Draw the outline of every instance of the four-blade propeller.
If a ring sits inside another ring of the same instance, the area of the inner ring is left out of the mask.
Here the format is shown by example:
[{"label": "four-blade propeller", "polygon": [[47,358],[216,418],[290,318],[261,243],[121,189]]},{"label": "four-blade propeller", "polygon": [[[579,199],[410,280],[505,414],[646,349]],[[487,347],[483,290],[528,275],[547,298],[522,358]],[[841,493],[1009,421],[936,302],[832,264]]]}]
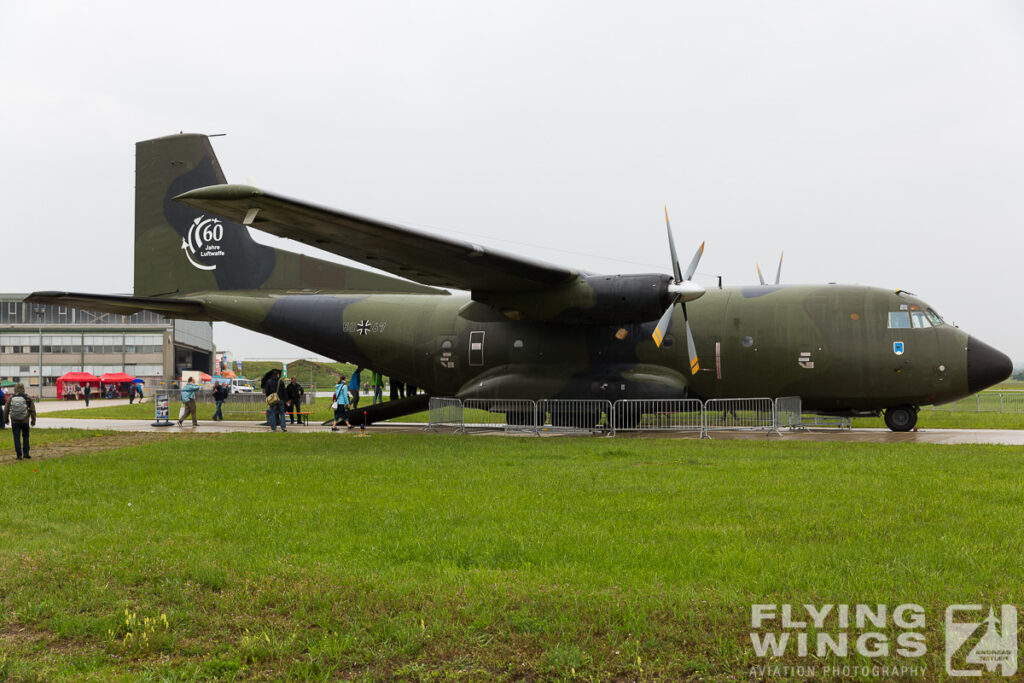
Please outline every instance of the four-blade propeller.
[{"label": "four-blade propeller", "polygon": [[[781,273],[782,263],[784,255],[784,251],[780,254],[780,258],[775,281],[775,285],[778,286],[781,280]],[[759,264],[756,264],[759,279],[762,286],[766,284],[765,280],[760,269]]]},{"label": "four-blade propeller", "polygon": [[676,252],[668,214],[666,206],[665,211],[666,225],[672,263],[674,280],[668,287],[669,293],[673,295],[673,300],[658,322],[656,327],[652,334],[655,344],[660,348],[662,343],[670,328],[673,312],[677,304],[682,304],[682,311],[685,324],[691,374],[695,374],[699,369],[699,361],[686,310],[686,302],[697,299],[705,293],[705,289],[691,280],[704,250],[704,242],[700,246],[688,266],[685,273],[681,271]]}]

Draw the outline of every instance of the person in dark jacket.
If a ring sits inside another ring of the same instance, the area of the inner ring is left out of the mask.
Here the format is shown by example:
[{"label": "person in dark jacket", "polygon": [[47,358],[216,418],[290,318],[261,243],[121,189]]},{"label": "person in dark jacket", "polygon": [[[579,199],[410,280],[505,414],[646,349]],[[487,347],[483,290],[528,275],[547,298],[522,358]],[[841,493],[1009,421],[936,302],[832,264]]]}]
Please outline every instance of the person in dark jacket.
[{"label": "person in dark jacket", "polygon": [[34,427],[36,423],[36,411],[31,398],[25,392],[23,383],[18,383],[15,388],[15,394],[7,401],[3,414],[3,421],[11,424],[17,460],[31,459],[29,434],[30,430],[30,425]]},{"label": "person in dark jacket", "polygon": [[214,421],[223,420],[222,407],[225,400],[227,399],[229,391],[226,383],[217,383],[212,394],[215,401],[216,409],[212,418]]},{"label": "person in dark jacket", "polygon": [[[285,385],[281,380],[281,369],[273,369],[265,375],[261,383],[264,393],[267,397],[267,422],[272,431],[276,431],[278,423],[283,431],[286,431],[284,419],[284,412],[287,401],[287,393]],[[271,404],[271,396],[277,396],[277,400]]]},{"label": "person in dark jacket", "polygon": [[6,425],[6,419],[4,419],[4,411],[6,404],[7,400],[7,396],[5,391],[0,387],[0,430],[4,429]]},{"label": "person in dark jacket", "polygon": [[291,424],[296,424],[297,412],[301,411],[302,398],[304,394],[304,389],[297,381],[295,377],[291,377],[286,387],[288,399],[288,411]]},{"label": "person in dark jacket", "polygon": [[91,394],[91,386],[86,383],[83,389],[83,394],[85,402],[85,406],[89,408],[89,402]]}]

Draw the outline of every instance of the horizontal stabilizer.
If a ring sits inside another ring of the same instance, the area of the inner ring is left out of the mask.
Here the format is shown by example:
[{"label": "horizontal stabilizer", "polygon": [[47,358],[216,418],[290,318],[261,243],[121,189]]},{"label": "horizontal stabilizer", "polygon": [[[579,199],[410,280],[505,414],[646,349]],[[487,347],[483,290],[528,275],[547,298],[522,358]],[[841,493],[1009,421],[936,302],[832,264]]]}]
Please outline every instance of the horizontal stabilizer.
[{"label": "horizontal stabilizer", "polygon": [[145,310],[157,312],[172,318],[199,320],[213,320],[206,312],[203,304],[197,301],[178,299],[169,299],[154,297],[139,297],[124,295],[107,295],[52,291],[44,291],[31,293],[25,300],[29,302],[71,307],[117,314],[129,315]]}]

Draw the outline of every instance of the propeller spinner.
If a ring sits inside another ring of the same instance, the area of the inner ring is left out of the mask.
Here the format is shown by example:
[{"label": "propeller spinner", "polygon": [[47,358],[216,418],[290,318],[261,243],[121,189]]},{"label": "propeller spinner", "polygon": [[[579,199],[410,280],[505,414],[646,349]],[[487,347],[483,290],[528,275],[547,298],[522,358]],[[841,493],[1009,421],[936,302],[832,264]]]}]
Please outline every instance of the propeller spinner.
[{"label": "propeller spinner", "polygon": [[694,255],[685,272],[681,271],[674,244],[669,218],[666,206],[665,213],[667,232],[672,262],[674,281],[669,285],[668,290],[673,295],[673,299],[669,306],[661,317],[652,335],[656,346],[660,347],[665,336],[670,328],[672,316],[676,305],[681,303],[686,332],[691,374],[695,374],[699,369],[699,361],[686,310],[686,302],[697,299],[705,293],[705,289],[691,279],[697,267],[705,246],[703,242]]}]

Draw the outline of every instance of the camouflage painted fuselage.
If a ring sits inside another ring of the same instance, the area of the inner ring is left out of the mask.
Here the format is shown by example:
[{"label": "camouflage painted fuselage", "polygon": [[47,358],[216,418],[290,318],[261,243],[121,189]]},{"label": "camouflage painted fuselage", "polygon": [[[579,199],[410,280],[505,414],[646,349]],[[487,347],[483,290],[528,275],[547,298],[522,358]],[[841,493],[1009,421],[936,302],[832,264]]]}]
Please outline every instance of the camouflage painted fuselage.
[{"label": "camouflage painted fuselage", "polygon": [[922,329],[888,329],[888,313],[912,306],[925,310],[926,304],[906,294],[865,287],[826,285],[712,289],[688,307],[702,369],[690,376],[681,319],[676,319],[669,342],[657,349],[650,336],[656,321],[622,326],[577,325],[511,320],[493,308],[458,295],[287,295],[262,292],[221,292],[193,295],[220,319],[279,338],[336,359],[362,365],[417,386],[434,395],[473,398],[591,398],[770,397],[799,395],[807,409],[825,411],[872,411],[896,405],[920,405],[950,401],[969,394],[967,375],[968,335],[948,324]]}]

